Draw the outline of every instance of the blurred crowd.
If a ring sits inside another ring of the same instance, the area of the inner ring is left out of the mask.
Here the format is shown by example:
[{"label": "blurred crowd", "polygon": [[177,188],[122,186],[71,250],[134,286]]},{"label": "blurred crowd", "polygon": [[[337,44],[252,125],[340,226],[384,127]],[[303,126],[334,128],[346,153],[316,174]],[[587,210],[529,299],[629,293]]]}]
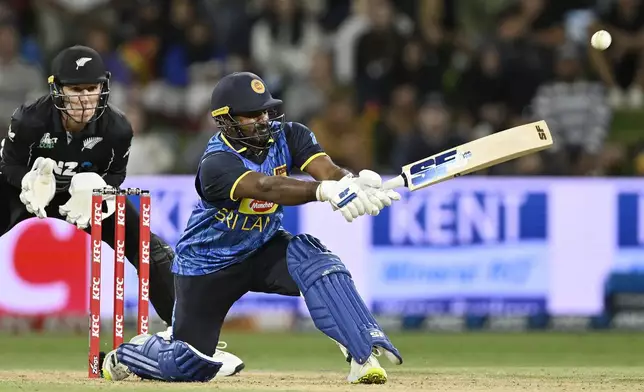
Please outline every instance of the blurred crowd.
[{"label": "blurred crowd", "polygon": [[[403,164],[493,132],[538,119],[546,119],[556,141],[556,148],[489,169],[489,175],[581,175],[644,174],[644,160],[637,146],[608,141],[615,113],[644,107],[644,4],[635,0],[0,0],[0,121],[5,121],[22,102],[47,92],[46,79],[52,57],[63,47],[75,44],[90,45],[102,55],[113,76],[111,102],[125,111],[136,133],[128,169],[129,174],[193,173],[206,143],[216,130],[208,114],[210,92],[220,76],[230,72],[249,69],[263,77],[274,96],[282,97],[287,120],[303,122],[315,132],[317,139],[336,162],[354,171],[367,168],[395,174]],[[613,35],[613,44],[604,53],[589,47],[589,34],[603,27]]]}]

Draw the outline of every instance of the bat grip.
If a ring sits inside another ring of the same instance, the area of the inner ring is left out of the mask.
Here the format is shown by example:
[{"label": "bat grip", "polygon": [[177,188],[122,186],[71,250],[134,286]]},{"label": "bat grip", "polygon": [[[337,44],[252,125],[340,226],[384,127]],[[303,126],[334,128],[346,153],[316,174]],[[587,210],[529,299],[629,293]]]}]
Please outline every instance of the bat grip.
[{"label": "bat grip", "polygon": [[405,180],[403,176],[399,175],[395,177],[384,182],[382,187],[385,189],[390,190],[402,187],[406,186],[405,185]]}]

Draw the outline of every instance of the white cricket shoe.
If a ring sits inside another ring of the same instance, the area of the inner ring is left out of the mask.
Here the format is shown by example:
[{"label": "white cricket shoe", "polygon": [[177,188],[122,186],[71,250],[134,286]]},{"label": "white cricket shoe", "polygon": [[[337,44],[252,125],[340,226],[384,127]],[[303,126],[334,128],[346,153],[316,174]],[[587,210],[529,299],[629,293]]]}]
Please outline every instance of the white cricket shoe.
[{"label": "white cricket shoe", "polygon": [[[132,373],[126,365],[119,363],[116,350],[111,350],[105,357],[102,366],[102,370],[103,378],[112,381],[120,381],[130,376]],[[140,345],[144,344],[151,335],[147,334],[141,334],[133,337],[130,341],[130,343]]]},{"label": "white cricket shoe", "polygon": [[384,368],[382,368],[377,359],[376,354],[372,354],[365,363],[361,365],[353,359],[351,361],[351,367],[350,372],[347,378],[348,381],[354,384],[385,384],[387,381],[387,374]]},{"label": "white cricket shoe", "polygon": [[[215,378],[217,378],[235,375],[245,368],[245,365],[241,359],[235,355],[222,350],[227,347],[227,342],[220,341],[217,346],[216,353],[212,356],[215,360],[222,363],[223,365],[217,374]],[[156,333],[167,341],[171,341],[172,337],[172,327],[169,327],[164,331]]]},{"label": "white cricket shoe", "polygon": [[106,354],[106,355],[102,365],[102,370],[103,378],[110,381],[120,381],[125,379],[132,374],[126,365],[122,364],[118,361],[116,350],[113,350]]},{"label": "white cricket shoe", "polygon": [[172,339],[173,330],[171,326],[164,331],[158,332],[155,334],[163,338],[164,340],[169,342],[173,340]]},{"label": "white cricket shoe", "polygon": [[[377,358],[382,353],[376,348],[366,362],[361,365],[352,358],[350,372],[347,378],[348,381],[354,384],[384,384],[387,380],[387,374],[384,368],[382,368]],[[334,341],[340,349],[343,355],[348,361],[349,355],[348,350],[341,344],[334,340]]]},{"label": "white cricket shoe", "polygon": [[222,363],[223,365],[218,372],[215,378],[225,377],[234,375],[242,371],[245,367],[245,365],[241,359],[235,355],[222,350],[227,347],[227,342],[220,341],[217,346],[216,353],[212,356],[215,360]]}]

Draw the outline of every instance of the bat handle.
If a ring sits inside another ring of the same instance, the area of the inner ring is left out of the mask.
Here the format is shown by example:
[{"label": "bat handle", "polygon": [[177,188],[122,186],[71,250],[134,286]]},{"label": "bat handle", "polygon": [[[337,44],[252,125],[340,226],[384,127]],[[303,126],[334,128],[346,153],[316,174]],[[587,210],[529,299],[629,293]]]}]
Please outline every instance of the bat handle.
[{"label": "bat handle", "polygon": [[405,185],[405,181],[402,175],[398,175],[398,176],[388,180],[383,183],[383,188],[389,190],[395,189],[397,188],[404,187]]}]

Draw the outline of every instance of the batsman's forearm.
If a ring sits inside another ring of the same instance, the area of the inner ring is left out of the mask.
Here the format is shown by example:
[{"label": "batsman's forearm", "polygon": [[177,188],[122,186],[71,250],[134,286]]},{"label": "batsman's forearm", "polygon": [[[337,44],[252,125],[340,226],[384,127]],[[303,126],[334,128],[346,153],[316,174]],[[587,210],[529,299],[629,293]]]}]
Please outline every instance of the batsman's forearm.
[{"label": "batsman's forearm", "polygon": [[264,199],[282,205],[290,206],[299,205],[315,201],[317,202],[316,191],[320,183],[316,181],[304,181],[282,176],[266,176],[259,181],[259,186]]},{"label": "batsman's forearm", "polygon": [[334,180],[338,181],[342,179],[344,177],[348,175],[352,175],[354,174],[347,170],[340,167],[337,167],[336,171],[330,176],[329,180]]}]

